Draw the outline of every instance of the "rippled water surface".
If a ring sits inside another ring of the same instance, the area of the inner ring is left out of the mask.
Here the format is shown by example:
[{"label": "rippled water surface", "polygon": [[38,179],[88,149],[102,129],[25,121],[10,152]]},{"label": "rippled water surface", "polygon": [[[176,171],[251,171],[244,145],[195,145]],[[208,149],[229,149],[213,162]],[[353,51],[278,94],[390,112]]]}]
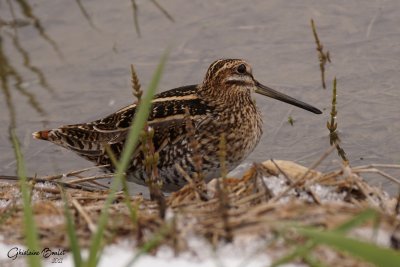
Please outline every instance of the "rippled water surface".
[{"label": "rippled water surface", "polygon": [[[329,118],[332,80],[335,75],[338,80],[338,126],[343,148],[347,153],[352,165],[379,163],[400,164],[400,89],[400,0],[311,1],[196,1],[174,0],[160,1],[175,21],[170,20],[150,1],[137,1],[138,15],[141,37],[135,31],[131,1],[84,0],[70,1],[30,0],[25,7],[14,1],[0,0],[0,56],[4,79],[0,96],[0,174],[14,174],[16,166],[8,134],[10,122],[10,106],[14,109],[17,132],[22,144],[29,175],[58,173],[91,165],[73,153],[46,142],[33,140],[30,135],[34,131],[66,124],[90,121],[105,116],[132,102],[130,87],[130,63],[134,64],[143,85],[147,85],[161,55],[168,45],[172,49],[162,81],[161,91],[187,84],[200,83],[209,64],[217,58],[244,58],[252,65],[255,78],[269,86],[323,109],[325,114],[319,116],[271,99],[255,96],[264,118],[263,139],[247,161],[262,161],[271,158],[293,160],[307,166],[316,160],[330,146],[326,122]],[[311,17],[315,20],[321,41],[331,54],[332,63],[327,66],[326,76],[328,89],[322,90],[317,55],[310,25]],[[338,166],[340,161],[336,154],[332,154],[319,169]],[[385,180],[375,178],[372,183],[382,185],[393,193],[397,187]],[[287,122],[290,115],[294,120],[293,127]],[[399,176],[399,171],[390,171],[392,175]]]}]

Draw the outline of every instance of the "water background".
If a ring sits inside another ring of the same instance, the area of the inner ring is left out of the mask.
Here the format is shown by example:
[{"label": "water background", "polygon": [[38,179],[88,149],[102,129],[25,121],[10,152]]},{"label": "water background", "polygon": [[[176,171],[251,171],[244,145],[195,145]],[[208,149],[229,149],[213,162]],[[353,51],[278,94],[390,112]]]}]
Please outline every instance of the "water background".
[{"label": "water background", "polygon": [[[0,0],[0,22],[1,50],[19,78],[8,74],[7,89],[3,85],[0,96],[0,174],[15,174],[16,166],[8,132],[10,115],[6,102],[7,96],[15,110],[17,133],[21,141],[29,175],[47,175],[92,166],[73,153],[49,143],[32,139],[31,133],[44,128],[53,128],[61,125],[91,121],[107,115],[132,102],[133,98],[130,89],[130,64],[134,64],[145,89],[167,45],[172,48],[162,81],[161,91],[184,85],[201,82],[210,63],[219,58],[244,58],[252,65],[255,78],[266,85],[325,110],[323,115],[317,115],[259,95],[255,96],[264,118],[264,134],[260,143],[246,162],[263,161],[271,158],[290,160],[308,166],[318,159],[329,146],[329,133],[326,127],[331,105],[331,86],[334,75],[338,80],[338,110],[337,121],[342,145],[353,166],[375,163],[400,164],[400,74],[400,0],[311,1],[237,1],[171,0],[159,2],[173,18],[173,23],[150,1],[137,1],[138,15],[141,37],[135,31],[131,1],[86,0],[68,1],[33,0],[26,2],[43,30],[42,34],[33,19],[28,19],[16,1]],[[331,55],[332,63],[327,66],[326,77],[328,89],[322,89],[317,55],[310,25],[311,17],[315,20],[320,40]],[[340,167],[340,158],[334,153],[318,168],[323,171]],[[398,187],[374,174],[371,184],[381,185],[392,193],[397,193]],[[19,25],[9,25],[13,18],[12,10]],[[400,178],[400,171],[388,170],[393,175]],[[287,122],[290,115],[294,120],[293,126]],[[18,45],[15,41],[15,29],[18,37]]]}]

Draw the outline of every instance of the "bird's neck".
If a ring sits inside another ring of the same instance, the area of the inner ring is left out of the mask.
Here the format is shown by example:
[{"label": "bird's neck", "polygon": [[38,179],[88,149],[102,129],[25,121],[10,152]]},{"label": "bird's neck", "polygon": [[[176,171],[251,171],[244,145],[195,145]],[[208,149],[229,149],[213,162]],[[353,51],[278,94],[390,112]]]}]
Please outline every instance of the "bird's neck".
[{"label": "bird's neck", "polygon": [[222,88],[221,86],[204,84],[201,86],[199,86],[198,93],[201,98],[205,100],[213,106],[219,109],[227,109],[231,111],[239,112],[245,107],[251,107],[255,112],[256,108],[255,103],[248,88],[233,87],[231,88]]},{"label": "bird's neck", "polygon": [[[243,127],[261,134],[262,120],[260,112],[257,107],[254,99],[253,99],[249,89],[242,88],[242,90],[238,90],[238,88],[221,88],[221,90],[213,90],[215,87],[206,92],[203,86],[203,90],[199,90],[200,97],[206,101],[209,106],[213,107],[213,111],[216,115],[219,125],[227,124],[227,128],[232,130],[233,132],[237,131],[241,131]],[[229,89],[234,89],[230,91]]]}]

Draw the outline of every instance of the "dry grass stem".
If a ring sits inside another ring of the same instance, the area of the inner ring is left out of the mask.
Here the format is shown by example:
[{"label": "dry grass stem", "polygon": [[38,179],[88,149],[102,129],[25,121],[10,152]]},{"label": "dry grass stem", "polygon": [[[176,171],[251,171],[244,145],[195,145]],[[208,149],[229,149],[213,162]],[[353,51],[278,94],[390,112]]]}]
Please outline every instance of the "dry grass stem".
[{"label": "dry grass stem", "polygon": [[68,172],[64,174],[60,174],[48,176],[41,177],[44,179],[50,180],[54,180],[63,178],[67,177],[76,176],[84,172],[86,172],[88,171],[102,168],[107,167],[110,165],[109,164],[103,165],[93,166],[77,170],[75,170]]},{"label": "dry grass stem", "polygon": [[86,222],[90,231],[92,232],[92,234],[96,232],[96,227],[91,218],[86,212],[83,207],[79,204],[79,201],[69,196],[70,199],[72,204],[80,214],[82,217]]},{"label": "dry grass stem", "polygon": [[[38,183],[38,182],[42,183],[47,182],[54,185],[58,185],[69,188],[80,189],[87,191],[101,191],[101,189],[94,187],[85,185],[75,184],[69,184],[68,182],[60,181],[56,181],[48,180],[47,178],[33,177],[27,177],[27,181],[32,181]],[[19,178],[16,176],[11,176],[1,175],[0,178],[0,180],[6,180],[19,181]]]},{"label": "dry grass stem", "polygon": [[192,189],[195,190],[196,194],[196,199],[201,200],[208,200],[209,198],[205,192],[199,188],[187,172],[177,163],[175,165],[176,170],[182,175],[187,182],[189,186],[191,186]]},{"label": "dry grass stem", "polygon": [[359,168],[355,169],[353,167],[353,172],[356,173],[377,173],[381,175],[382,177],[386,178],[391,181],[397,184],[398,185],[400,185],[400,180],[376,168],[367,168],[363,169]]},{"label": "dry grass stem", "polygon": [[221,179],[218,179],[216,184],[217,188],[217,194],[219,202],[219,208],[218,212],[222,219],[224,233],[224,237],[227,242],[233,242],[233,237],[231,229],[229,222],[229,214],[228,210],[230,205],[228,195],[226,188],[225,182],[227,174],[226,160],[227,152],[227,147],[225,134],[221,134],[220,138],[219,147],[220,168],[221,172]]},{"label": "dry grass stem", "polygon": [[[394,210],[394,214],[396,215],[400,215],[400,189],[399,187],[399,192],[397,198],[396,205]],[[400,224],[399,225],[400,227]]]},{"label": "dry grass stem", "polygon": [[[162,181],[158,173],[158,168],[159,154],[155,149],[153,141],[154,133],[154,129],[146,123],[142,132],[141,137],[141,150],[143,154],[143,164],[145,167],[146,177],[147,175],[146,183],[149,189],[150,195],[152,200],[157,200],[159,207],[159,213],[162,218],[165,216],[166,205],[164,196],[161,191],[162,185],[163,187]],[[131,78],[133,95],[137,98],[138,103],[140,103],[143,92],[137,75],[134,69],[133,65],[131,65]]]},{"label": "dry grass stem", "polygon": [[139,102],[141,98],[142,94],[143,96],[143,92],[141,89],[141,85],[138,78],[137,74],[134,68],[133,64],[131,64],[131,75],[132,91],[134,96],[137,100]]},{"label": "dry grass stem", "polygon": [[166,9],[159,4],[156,0],[150,0],[167,18],[172,22],[174,22],[174,18],[168,13]]},{"label": "dry grass stem", "polygon": [[132,10],[133,18],[134,22],[134,26],[137,34],[139,38],[141,35],[138,19],[138,7],[136,3],[136,0],[131,0]]},{"label": "dry grass stem", "polygon": [[[313,191],[309,186],[304,185],[305,190],[308,192],[308,193],[313,199],[316,204],[321,204],[321,202],[319,198]],[[279,171],[279,172],[283,174],[287,180],[290,186],[291,184],[292,186],[293,182],[292,178],[289,178],[289,177],[279,166],[275,161],[271,159],[271,161]]]},{"label": "dry grass stem", "polygon": [[314,22],[312,18],[311,21],[311,25],[317,48],[316,49],[318,52],[318,58],[320,63],[320,67],[322,86],[325,90],[326,89],[325,74],[325,66],[327,63],[328,62],[330,63],[331,61],[329,51],[325,52],[322,50],[324,49],[322,44],[319,39],[316,29],[315,23]]},{"label": "dry grass stem", "polygon": [[192,154],[192,161],[194,165],[195,171],[197,173],[195,173],[193,178],[195,186],[198,188],[198,191],[203,192],[202,195],[204,194],[205,188],[206,188],[204,178],[202,172],[202,156],[199,150],[200,150],[200,144],[198,140],[196,138],[195,132],[195,128],[192,121],[190,115],[189,110],[186,106],[185,113],[185,125],[187,134],[189,141],[189,146],[191,150]]},{"label": "dry grass stem", "polygon": [[[139,38],[140,36],[141,38],[141,33],[139,24],[138,13],[139,10],[136,0],[131,0],[132,11],[134,23],[135,30]],[[171,22],[174,22],[174,18],[168,13],[168,11],[155,0],[151,0],[152,3],[160,10],[163,15],[167,17]]]},{"label": "dry grass stem", "polygon": [[115,176],[115,174],[106,174],[102,175],[99,175],[86,177],[70,180],[66,183],[71,184],[73,184],[85,182],[90,181],[101,179],[107,178],[111,178]]},{"label": "dry grass stem", "polygon": [[[322,173],[314,170],[336,147],[332,146],[309,168],[303,167],[291,162],[275,160],[253,165],[242,177],[235,179],[227,177],[215,179],[206,185],[207,202],[202,200],[192,178],[177,164],[177,168],[188,181],[188,185],[166,197],[165,204],[171,215],[172,220],[165,220],[159,216],[159,202],[145,199],[141,196],[126,196],[125,192],[118,192],[109,210],[111,219],[106,228],[108,235],[104,242],[113,243],[123,240],[133,240],[139,246],[158,238],[152,252],[162,245],[170,247],[178,254],[193,249],[188,246],[187,235],[204,238],[214,245],[223,240],[236,240],[244,237],[252,242],[265,237],[263,249],[273,255],[291,252],[292,245],[303,246],[304,239],[294,238],[290,231],[283,231],[282,227],[293,225],[306,226],[317,226],[331,231],[369,207],[378,210],[379,226],[369,221],[358,228],[372,230],[376,227],[391,234],[395,232],[399,222],[395,215],[399,213],[400,198],[391,198],[379,188],[368,185],[360,175],[372,166],[351,167],[344,165],[333,171]],[[43,180],[36,183],[32,190],[32,205],[40,233],[45,233],[40,240],[42,246],[68,248],[69,244],[66,238],[64,211],[60,190],[43,190],[43,188],[53,189],[54,181]],[[99,216],[108,194],[105,189],[94,192],[73,188],[64,188],[69,200],[72,218],[75,223],[77,237],[82,248],[87,248],[89,237],[94,231],[99,220]],[[19,188],[16,183],[0,182],[0,199],[8,204],[0,206],[0,229],[5,241],[14,244],[20,242],[24,234],[21,230],[21,220],[23,215]],[[329,266],[363,266],[348,255],[340,254],[340,256],[331,256]],[[325,263],[325,254],[320,254],[321,250],[332,254],[336,251],[327,247],[319,247],[312,255]],[[135,208],[136,216],[133,220],[126,202]],[[371,172],[376,176],[382,176],[381,172]],[[277,188],[273,184],[280,184],[284,186]],[[219,148],[223,150],[223,139]],[[325,191],[329,191],[329,196],[325,197]],[[225,153],[220,153],[222,161]],[[272,239],[276,241],[268,243]]]},{"label": "dry grass stem", "polygon": [[330,115],[331,116],[331,120],[327,122],[327,127],[330,133],[329,135],[330,139],[330,144],[336,146],[338,153],[338,154],[347,165],[349,162],[347,158],[346,154],[342,147],[340,145],[340,139],[337,130],[337,124],[336,120],[337,112],[336,105],[337,87],[337,83],[336,76],[333,81],[332,98],[332,107]]},{"label": "dry grass stem", "polygon": [[[321,164],[322,161],[332,153],[335,148],[335,146],[331,146],[317,161],[312,164],[310,168],[308,168],[307,172],[305,172],[303,176],[302,176],[291,184],[288,188],[278,195],[274,197],[271,201],[274,202],[278,200],[282,197],[284,196],[291,190],[295,187],[304,182],[308,177],[311,171]],[[313,181],[313,179],[310,180]]]}]

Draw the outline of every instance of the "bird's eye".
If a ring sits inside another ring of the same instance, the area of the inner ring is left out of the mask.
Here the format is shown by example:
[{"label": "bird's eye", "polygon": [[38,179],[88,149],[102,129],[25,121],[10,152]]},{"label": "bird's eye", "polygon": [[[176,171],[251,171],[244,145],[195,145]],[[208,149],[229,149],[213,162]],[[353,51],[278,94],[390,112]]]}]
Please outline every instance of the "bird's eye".
[{"label": "bird's eye", "polygon": [[237,72],[240,74],[245,74],[246,72],[246,68],[245,64],[240,64],[237,68]]}]

